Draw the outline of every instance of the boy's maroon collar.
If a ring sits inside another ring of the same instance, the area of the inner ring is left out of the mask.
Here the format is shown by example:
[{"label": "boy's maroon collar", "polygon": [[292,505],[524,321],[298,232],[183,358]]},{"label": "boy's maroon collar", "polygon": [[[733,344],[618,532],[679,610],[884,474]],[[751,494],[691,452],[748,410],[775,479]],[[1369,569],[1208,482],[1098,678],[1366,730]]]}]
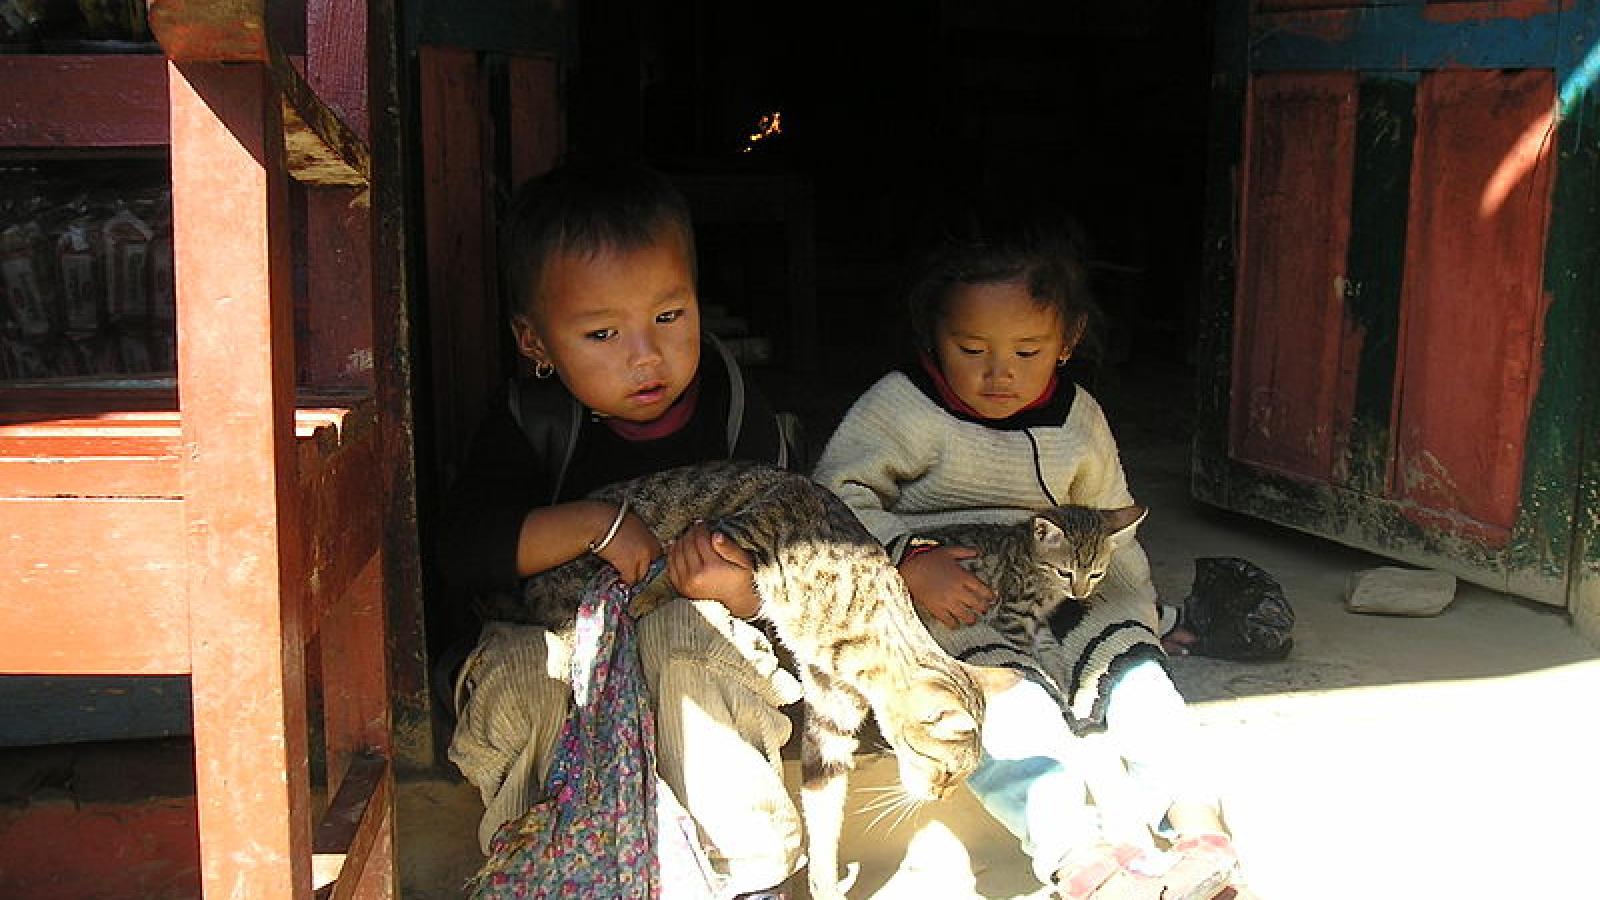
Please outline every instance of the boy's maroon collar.
[{"label": "boy's maroon collar", "polygon": [[656,419],[648,422],[636,423],[612,417],[600,419],[613,433],[628,441],[649,441],[667,437],[679,431],[692,419],[697,407],[700,389],[700,377],[698,374],[668,410]]}]

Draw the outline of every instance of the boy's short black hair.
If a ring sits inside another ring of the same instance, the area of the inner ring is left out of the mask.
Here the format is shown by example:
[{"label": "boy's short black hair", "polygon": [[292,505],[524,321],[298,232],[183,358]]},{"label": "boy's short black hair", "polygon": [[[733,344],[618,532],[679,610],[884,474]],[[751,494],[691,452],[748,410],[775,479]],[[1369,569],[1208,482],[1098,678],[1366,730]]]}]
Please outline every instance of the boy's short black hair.
[{"label": "boy's short black hair", "polygon": [[675,228],[682,236],[692,278],[695,273],[695,249],[690,210],[682,194],[666,176],[638,162],[610,160],[573,160],[523,184],[512,197],[501,227],[501,253],[503,277],[511,316],[532,312],[533,291],[549,259],[556,253],[594,254],[607,250],[632,250],[658,241],[663,228]]},{"label": "boy's short black hair", "polygon": [[1083,349],[1091,351],[1102,314],[1090,288],[1085,235],[1076,219],[1062,207],[1042,198],[1012,195],[965,201],[938,217],[938,223],[913,260],[905,295],[907,319],[918,351],[930,351],[952,287],[961,284],[993,284],[1021,279],[1038,305],[1054,309],[1066,329],[1079,322],[1084,326]]}]

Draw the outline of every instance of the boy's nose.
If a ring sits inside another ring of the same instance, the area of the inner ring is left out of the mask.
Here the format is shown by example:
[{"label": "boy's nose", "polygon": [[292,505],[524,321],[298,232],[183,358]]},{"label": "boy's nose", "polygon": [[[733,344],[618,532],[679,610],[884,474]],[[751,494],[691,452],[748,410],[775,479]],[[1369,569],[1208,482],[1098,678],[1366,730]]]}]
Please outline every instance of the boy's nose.
[{"label": "boy's nose", "polygon": [[629,364],[636,367],[658,363],[662,358],[658,343],[647,335],[639,335],[630,345]]}]

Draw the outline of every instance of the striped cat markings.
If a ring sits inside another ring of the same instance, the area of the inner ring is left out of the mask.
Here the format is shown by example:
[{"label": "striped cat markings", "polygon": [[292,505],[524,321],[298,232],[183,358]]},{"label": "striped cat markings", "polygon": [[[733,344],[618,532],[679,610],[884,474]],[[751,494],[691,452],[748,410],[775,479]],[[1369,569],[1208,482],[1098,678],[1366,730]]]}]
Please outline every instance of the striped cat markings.
[{"label": "striped cat markings", "polygon": [[[591,498],[620,504],[624,499],[664,545],[702,519],[750,555],[760,612],[799,665],[805,708],[801,750],[802,806],[808,837],[810,891],[816,900],[844,897],[838,878],[837,849],[848,779],[858,744],[856,735],[870,710],[893,750],[907,803],[946,798],[978,766],[985,691],[1015,683],[1014,672],[962,664],[939,647],[917,615],[906,586],[883,548],[835,495],[803,476],[756,463],[725,461],[669,469],[595,491]],[[526,580],[522,594],[486,611],[492,617],[556,627],[571,626],[579,596],[604,563],[588,555]],[[668,594],[648,585],[634,602],[640,615]]]}]

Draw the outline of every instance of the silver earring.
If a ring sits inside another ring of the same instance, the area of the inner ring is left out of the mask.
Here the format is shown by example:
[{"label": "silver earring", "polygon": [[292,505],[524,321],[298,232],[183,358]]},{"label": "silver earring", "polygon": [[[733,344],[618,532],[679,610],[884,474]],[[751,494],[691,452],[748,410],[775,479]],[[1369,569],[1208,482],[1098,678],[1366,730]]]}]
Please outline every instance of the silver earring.
[{"label": "silver earring", "polygon": [[541,360],[535,363],[533,372],[535,377],[542,380],[547,379],[555,373],[555,369],[553,365],[546,361]]}]

